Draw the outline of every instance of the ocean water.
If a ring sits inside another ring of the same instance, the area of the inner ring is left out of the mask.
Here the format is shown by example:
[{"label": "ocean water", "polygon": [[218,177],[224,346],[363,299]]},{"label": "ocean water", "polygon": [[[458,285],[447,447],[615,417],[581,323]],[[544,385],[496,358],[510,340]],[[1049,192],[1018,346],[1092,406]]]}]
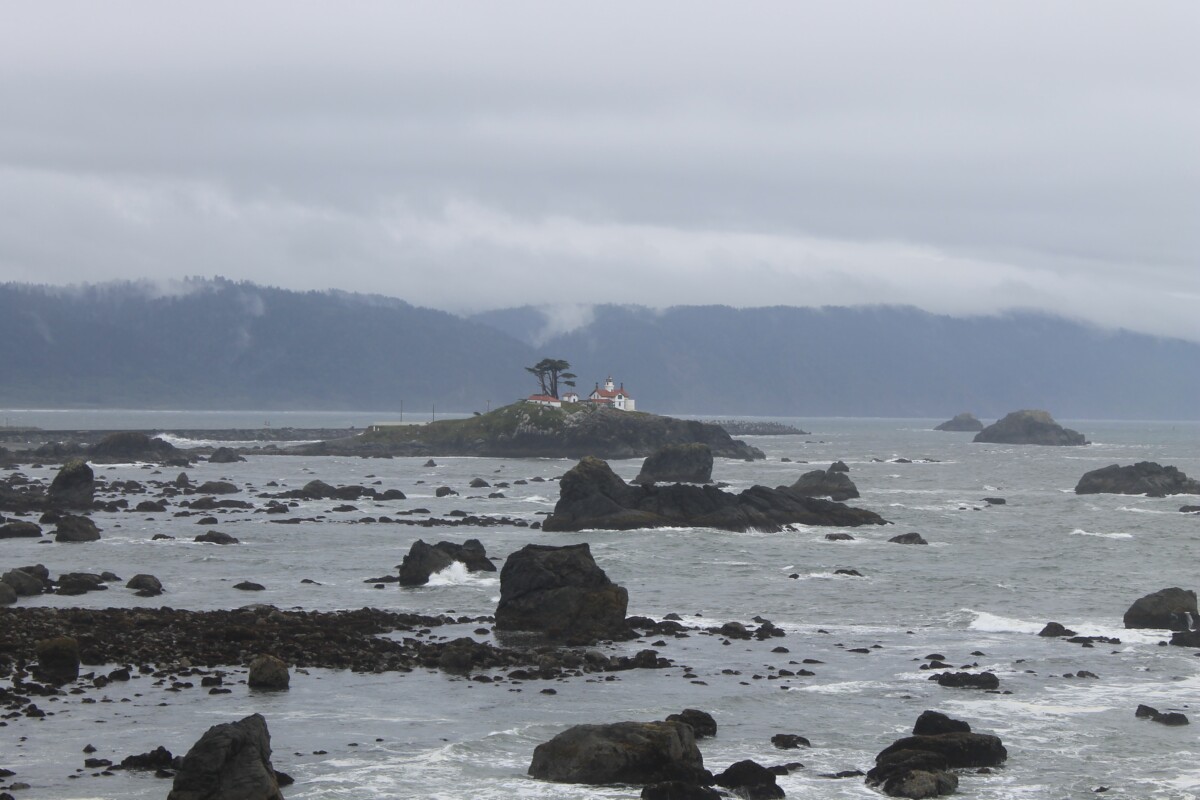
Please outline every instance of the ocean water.
[{"label": "ocean water", "polygon": [[[368,606],[426,613],[491,614],[499,595],[498,578],[448,570],[425,587],[375,589],[363,579],[393,570],[415,539],[481,539],[490,555],[502,557],[530,542],[561,544],[587,541],[599,565],[630,592],[630,613],[660,617],[672,611],[701,626],[765,616],[788,633],[785,638],[745,642],[695,635],[655,648],[679,666],[546,682],[480,684],[437,672],[367,675],[321,669],[295,675],[288,693],[253,693],[238,684],[231,695],[210,696],[200,689],[168,694],[144,679],[38,704],[54,715],[43,720],[15,719],[0,730],[0,764],[31,785],[24,798],[162,798],[169,782],[133,773],[102,777],[82,768],[87,743],[114,761],[161,745],[181,754],[211,725],[260,711],[271,726],[276,766],[297,778],[287,798],[635,798],[638,788],[563,786],[525,776],[533,748],[572,724],[657,719],[691,706],[714,715],[719,735],[700,743],[706,765],[716,771],[739,759],[806,765],[779,780],[790,798],[878,797],[857,778],[833,780],[821,774],[871,767],[875,753],[909,731],[920,711],[935,708],[1003,738],[1010,760],[991,774],[962,774],[959,794],[975,798],[1085,798],[1102,786],[1118,798],[1192,798],[1200,795],[1196,727],[1169,728],[1134,717],[1139,702],[1196,716],[1200,703],[1200,661],[1195,650],[1161,646],[1165,632],[1123,630],[1121,615],[1140,596],[1164,587],[1199,588],[1200,517],[1177,512],[1197,497],[1077,496],[1071,490],[1083,472],[1108,464],[1152,460],[1200,477],[1200,424],[1063,421],[1094,441],[1084,449],[972,444],[970,434],[933,432],[934,420],[791,419],[811,436],[747,438],[769,456],[755,463],[718,460],[713,475],[733,489],[790,483],[802,472],[844,459],[863,496],[850,504],[876,510],[894,525],[847,530],[855,541],[827,542],[825,527],[770,534],[691,529],[553,534],[516,527],[427,529],[354,523],[358,518],[423,506],[439,517],[454,509],[537,521],[558,499],[554,481],[508,487],[502,500],[466,486],[476,476],[492,482],[562,475],[573,461],[440,458],[432,469],[419,459],[252,457],[248,463],[189,467],[192,480],[226,478],[244,486],[249,500],[271,480],[293,489],[313,479],[402,489],[408,501],[354,503],[359,512],[332,512],[338,501],[307,502],[293,513],[322,520],[298,525],[266,524],[266,514],[227,513],[216,527],[242,539],[235,547],[195,544],[196,520],[163,514],[94,514],[104,539],[85,545],[40,544],[24,539],[0,541],[1,568],[40,562],[53,572],[111,570],[125,578],[144,571],[160,577],[168,594],[144,600],[120,587],[75,598],[48,596],[22,600],[25,605],[232,607],[253,603],[322,610]],[[996,673],[1008,695],[941,688],[918,666],[933,652],[955,666],[975,663]],[[1035,635],[1051,619],[1086,635],[1118,636],[1122,644],[1085,647]],[[134,464],[97,467],[107,480],[170,478],[177,472]],[[813,748],[781,751],[769,744],[774,733],[801,733]],[[890,536],[920,531],[929,547],[890,544]],[[813,677],[776,677],[808,657]],[[652,646],[648,639],[603,648],[623,654]],[[242,579],[263,583],[267,591],[249,594],[231,588]],[[627,480],[637,473],[639,459],[612,463]],[[434,497],[439,485],[453,486],[461,496]],[[834,575],[838,568],[857,569],[862,578]],[[1097,679],[1062,677],[1080,670],[1096,673]],[[1008,504],[989,507],[983,497],[1004,497]],[[150,541],[155,532],[177,536],[175,541]]]}]

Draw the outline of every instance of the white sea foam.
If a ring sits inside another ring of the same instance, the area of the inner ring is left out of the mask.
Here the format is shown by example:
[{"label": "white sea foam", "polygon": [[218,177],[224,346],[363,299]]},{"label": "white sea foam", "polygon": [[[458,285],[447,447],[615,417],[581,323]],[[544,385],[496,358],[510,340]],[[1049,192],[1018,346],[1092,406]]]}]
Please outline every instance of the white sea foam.
[{"label": "white sea foam", "polygon": [[498,579],[494,573],[471,573],[464,563],[455,561],[444,569],[431,575],[428,582],[427,586],[443,586],[472,584],[477,585],[487,585],[498,584]]},{"label": "white sea foam", "polygon": [[1070,535],[1076,535],[1098,537],[1112,539],[1132,539],[1133,535],[1129,533],[1117,532],[1112,533],[1096,532],[1092,532],[1079,528],[1075,528]]},{"label": "white sea foam", "polygon": [[875,681],[847,681],[843,682],[788,687],[790,691],[797,691],[821,694],[839,695],[844,694],[859,694],[874,690],[885,690],[893,687],[886,683]]},{"label": "white sea foam", "polygon": [[[968,629],[988,633],[1038,633],[1045,627],[1046,621],[1033,621],[1018,619],[970,609],[961,610],[976,616],[968,625]],[[1164,631],[1129,629],[1112,625],[1064,622],[1067,627],[1074,629],[1081,636],[1101,636],[1120,639],[1123,644],[1137,643],[1141,644],[1156,643],[1164,638]]]}]

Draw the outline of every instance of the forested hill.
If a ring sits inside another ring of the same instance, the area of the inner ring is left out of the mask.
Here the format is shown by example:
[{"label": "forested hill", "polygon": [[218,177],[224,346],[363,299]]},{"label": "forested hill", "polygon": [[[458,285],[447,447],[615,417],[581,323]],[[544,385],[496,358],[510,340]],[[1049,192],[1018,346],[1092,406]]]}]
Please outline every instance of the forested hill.
[{"label": "forested hill", "polygon": [[1090,328],[1055,317],[1028,314],[954,319],[907,308],[777,308],[677,307],[663,311],[611,305],[578,310],[586,316],[578,320],[532,308],[502,310],[466,319],[383,297],[332,292],[294,292],[217,279],[192,281],[166,295],[140,284],[112,284],[68,289],[0,284],[0,406],[309,409],[410,410],[485,411],[529,394],[536,385],[523,368],[547,356],[571,361],[582,394],[610,374],[635,396],[640,411],[726,415],[948,417],[968,410],[987,420],[1021,408],[1045,408],[1060,418],[1200,419],[1200,344]]},{"label": "forested hill", "polygon": [[402,403],[409,409],[483,410],[528,393],[523,365],[534,363],[532,348],[499,332],[449,314],[386,298],[333,292],[293,292],[222,280],[187,282],[186,291],[164,297],[139,284],[110,284],[65,290],[7,284],[0,287],[0,333],[4,342],[0,403],[7,405],[192,408],[352,409],[398,411]]}]

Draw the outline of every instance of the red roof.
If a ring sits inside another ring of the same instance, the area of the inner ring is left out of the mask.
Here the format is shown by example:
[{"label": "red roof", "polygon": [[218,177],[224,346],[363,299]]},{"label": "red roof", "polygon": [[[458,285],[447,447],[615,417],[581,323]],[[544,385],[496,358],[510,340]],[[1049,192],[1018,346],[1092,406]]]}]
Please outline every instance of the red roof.
[{"label": "red roof", "polygon": [[538,394],[540,395],[533,395],[529,396],[528,400],[531,401],[554,402],[560,402],[558,398],[551,396]]},{"label": "red roof", "polygon": [[629,393],[622,389],[610,391],[601,389],[595,389],[591,396],[607,399],[616,398],[620,396],[631,398]]}]

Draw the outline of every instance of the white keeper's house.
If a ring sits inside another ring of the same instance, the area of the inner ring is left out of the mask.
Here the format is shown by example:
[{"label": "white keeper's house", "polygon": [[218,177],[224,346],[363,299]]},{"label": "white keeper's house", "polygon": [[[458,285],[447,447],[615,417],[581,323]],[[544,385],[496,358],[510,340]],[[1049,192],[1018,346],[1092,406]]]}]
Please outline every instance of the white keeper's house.
[{"label": "white keeper's house", "polygon": [[615,386],[613,379],[608,376],[602,389],[598,383],[588,398],[588,402],[624,411],[635,411],[635,400],[624,388],[623,381],[619,386]]}]

